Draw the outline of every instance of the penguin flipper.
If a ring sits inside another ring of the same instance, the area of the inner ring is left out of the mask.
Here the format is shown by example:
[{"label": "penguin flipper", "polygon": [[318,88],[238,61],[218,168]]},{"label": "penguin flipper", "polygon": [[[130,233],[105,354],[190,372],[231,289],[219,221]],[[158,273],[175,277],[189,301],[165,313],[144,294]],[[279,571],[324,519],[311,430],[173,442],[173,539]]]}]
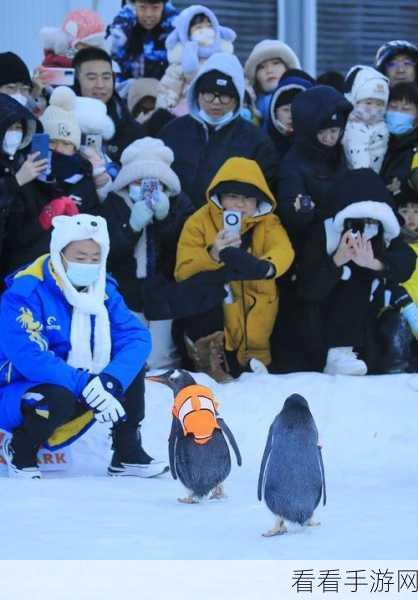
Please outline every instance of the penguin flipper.
[{"label": "penguin flipper", "polygon": [[174,479],[177,480],[177,474],[175,464],[175,459],[176,447],[177,443],[181,430],[180,424],[175,416],[172,420],[172,425],[169,437],[169,461],[171,473]]},{"label": "penguin flipper", "polygon": [[236,458],[238,466],[242,466],[242,458],[236,441],[231,431],[222,418],[218,417],[217,420],[222,430],[226,436],[232,447],[234,451]]},{"label": "penguin flipper", "polygon": [[261,501],[263,496],[263,485],[265,470],[271,450],[272,444],[272,427],[271,425],[268,435],[266,444],[263,455],[259,473],[257,494],[258,496],[258,500]]},{"label": "penguin flipper", "polygon": [[321,448],[319,447],[318,446],[319,458],[322,481],[322,490],[323,504],[325,507],[326,503],[326,487],[324,469],[322,454]]}]

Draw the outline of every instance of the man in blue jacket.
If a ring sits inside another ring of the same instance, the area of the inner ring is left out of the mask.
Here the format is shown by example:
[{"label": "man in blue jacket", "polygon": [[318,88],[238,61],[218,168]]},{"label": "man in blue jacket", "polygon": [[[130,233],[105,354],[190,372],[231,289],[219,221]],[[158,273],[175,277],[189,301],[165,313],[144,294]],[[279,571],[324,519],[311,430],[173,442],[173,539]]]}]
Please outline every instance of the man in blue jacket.
[{"label": "man in blue jacket", "polygon": [[41,445],[51,448],[63,447],[75,439],[96,421],[112,423],[113,454],[108,475],[155,476],[167,470],[166,464],[153,459],[143,450],[138,430],[144,415],[144,381],[143,368],[151,347],[150,335],[125,305],[114,280],[106,274],[106,261],[109,250],[109,239],[106,222],[102,217],[83,215],[54,217],[50,253],[42,257],[7,280],[8,288],[2,297],[0,311],[0,427],[12,434],[4,437],[3,452],[8,464],[10,477],[40,478],[37,463],[37,451]]}]

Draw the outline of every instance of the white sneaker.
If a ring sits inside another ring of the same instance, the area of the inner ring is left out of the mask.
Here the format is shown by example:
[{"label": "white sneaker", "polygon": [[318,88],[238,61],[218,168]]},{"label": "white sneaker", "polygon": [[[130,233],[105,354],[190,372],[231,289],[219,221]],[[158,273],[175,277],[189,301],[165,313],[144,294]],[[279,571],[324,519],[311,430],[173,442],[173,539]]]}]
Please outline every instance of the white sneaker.
[{"label": "white sneaker", "polygon": [[252,372],[259,375],[264,374],[268,374],[268,370],[264,364],[259,360],[255,358],[251,358],[249,362],[249,366]]},{"label": "white sneaker", "polygon": [[352,347],[338,347],[334,348],[329,348],[327,356],[327,361],[323,372],[327,374],[334,375],[338,374],[343,375],[365,375],[367,372],[367,366],[365,362],[357,358],[357,356]]},{"label": "white sneaker", "polygon": [[146,464],[134,463],[127,463],[111,464],[108,468],[108,476],[131,476],[145,478],[152,478],[163,474],[169,471],[169,467],[167,463],[168,462],[152,459],[150,463]]},{"label": "white sneaker", "polygon": [[14,455],[14,451],[11,445],[12,440],[12,436],[4,436],[1,448],[1,452],[6,462],[8,469],[8,474],[10,478],[23,479],[41,479],[41,473],[38,467],[35,466],[31,467],[24,467],[20,468],[16,466],[13,462]]}]

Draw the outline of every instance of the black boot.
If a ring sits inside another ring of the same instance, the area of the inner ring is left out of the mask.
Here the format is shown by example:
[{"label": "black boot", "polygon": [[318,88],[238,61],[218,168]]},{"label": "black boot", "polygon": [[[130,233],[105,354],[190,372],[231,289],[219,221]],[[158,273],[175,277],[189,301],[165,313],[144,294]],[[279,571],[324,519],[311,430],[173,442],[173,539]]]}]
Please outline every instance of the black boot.
[{"label": "black boot", "polygon": [[13,431],[12,437],[5,437],[2,446],[2,451],[8,467],[9,476],[14,478],[37,479],[41,478],[41,474],[37,462],[37,453],[40,445],[34,443],[30,435],[22,428],[18,428]]},{"label": "black boot", "polygon": [[142,447],[141,437],[139,428],[129,423],[119,423],[112,428],[112,446],[113,454],[110,466],[108,468],[108,475],[113,476],[134,476],[147,478],[159,475],[169,470],[167,463],[163,461],[158,461],[149,456]]}]

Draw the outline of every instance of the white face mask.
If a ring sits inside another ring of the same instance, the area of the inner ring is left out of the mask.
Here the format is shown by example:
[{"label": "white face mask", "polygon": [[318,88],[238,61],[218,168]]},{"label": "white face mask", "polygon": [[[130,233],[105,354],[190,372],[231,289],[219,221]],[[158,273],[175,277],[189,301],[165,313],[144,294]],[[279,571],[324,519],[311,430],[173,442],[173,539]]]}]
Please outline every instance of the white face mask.
[{"label": "white face mask", "polygon": [[196,42],[202,46],[211,46],[214,44],[216,36],[214,29],[211,27],[205,27],[195,31],[191,35],[191,40]]},{"label": "white face mask", "polygon": [[209,115],[202,109],[199,110],[199,115],[207,124],[218,127],[224,125],[228,123],[232,120],[234,113],[233,111],[230,111],[221,117],[216,118]]},{"label": "white face mask", "polygon": [[28,98],[22,94],[18,93],[16,93],[16,94],[9,95],[20,104],[25,107],[26,107],[28,102]]},{"label": "white face mask", "polygon": [[385,111],[385,107],[370,107],[362,105],[356,105],[352,112],[350,116],[368,125],[372,125],[384,120]]},{"label": "white face mask", "polygon": [[378,224],[372,223],[366,223],[364,226],[363,233],[364,237],[368,240],[369,240],[378,235],[379,229],[379,228]]},{"label": "white face mask", "polygon": [[98,263],[81,263],[65,260],[67,267],[66,275],[71,283],[76,287],[87,287],[95,283],[99,279],[101,265]]},{"label": "white face mask", "polygon": [[6,131],[5,135],[4,135],[2,147],[4,152],[9,156],[14,156],[16,152],[21,144],[23,139],[23,132],[18,130],[14,131]]},{"label": "white face mask", "polygon": [[141,198],[142,194],[142,190],[141,185],[137,184],[130,184],[129,187],[129,196],[133,203],[138,202]]}]

